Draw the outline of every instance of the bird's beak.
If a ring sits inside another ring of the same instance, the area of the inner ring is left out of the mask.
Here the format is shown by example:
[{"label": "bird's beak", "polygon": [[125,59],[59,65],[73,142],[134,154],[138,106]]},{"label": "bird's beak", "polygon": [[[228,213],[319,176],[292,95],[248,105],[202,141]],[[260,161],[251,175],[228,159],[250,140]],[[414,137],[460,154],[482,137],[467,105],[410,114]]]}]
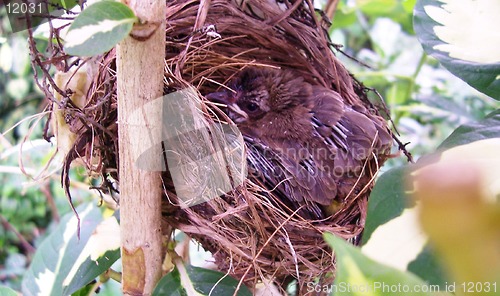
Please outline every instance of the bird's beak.
[{"label": "bird's beak", "polygon": [[235,94],[225,91],[217,92],[206,95],[206,98],[212,102],[226,105],[227,109],[227,113],[230,118],[236,123],[242,122],[248,119],[248,114],[240,109],[236,102],[236,98]]}]

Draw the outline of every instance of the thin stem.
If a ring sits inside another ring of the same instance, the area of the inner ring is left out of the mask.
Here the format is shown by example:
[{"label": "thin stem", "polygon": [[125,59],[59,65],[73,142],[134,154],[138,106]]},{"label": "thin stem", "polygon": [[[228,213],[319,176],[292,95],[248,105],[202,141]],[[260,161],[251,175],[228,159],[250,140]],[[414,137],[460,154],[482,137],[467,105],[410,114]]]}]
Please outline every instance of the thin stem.
[{"label": "thin stem", "polygon": [[106,270],[108,271],[102,276],[105,276],[105,280],[101,280],[100,278],[100,281],[104,283],[108,279],[112,279],[116,281],[117,282],[121,283],[122,279],[122,273],[116,271],[110,268],[110,269]]},{"label": "thin stem", "polygon": [[0,224],[8,231],[10,231],[14,233],[20,242],[25,251],[29,254],[33,254],[36,250],[22,235],[12,224],[8,222],[8,221],[5,217],[0,214]]},{"label": "thin stem", "polygon": [[52,194],[50,186],[50,182],[45,182],[41,187],[40,185],[40,190],[42,193],[46,198],[48,203],[51,210],[52,218],[53,221],[57,221],[55,222],[59,224],[60,218],[53,194]]},{"label": "thin stem", "polygon": [[423,51],[419,61],[419,62],[412,76],[411,75],[410,83],[409,88],[408,86],[406,97],[409,98],[413,92],[414,89],[416,84],[416,80],[421,70],[427,59],[427,54],[424,52]]},{"label": "thin stem", "polygon": [[414,75],[410,76],[398,74],[384,71],[372,71],[368,72],[362,71],[364,72],[352,72],[352,74],[356,77],[393,77],[402,80],[406,80],[411,81],[414,79],[413,76]]}]

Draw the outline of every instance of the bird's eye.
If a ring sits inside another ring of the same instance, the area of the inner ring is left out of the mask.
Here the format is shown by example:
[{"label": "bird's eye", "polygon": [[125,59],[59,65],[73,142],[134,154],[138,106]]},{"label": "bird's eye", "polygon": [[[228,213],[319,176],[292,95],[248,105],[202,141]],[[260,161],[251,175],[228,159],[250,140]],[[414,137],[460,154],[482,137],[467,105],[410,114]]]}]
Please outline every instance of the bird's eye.
[{"label": "bird's eye", "polygon": [[245,105],[245,109],[250,112],[254,112],[259,110],[259,106],[256,103],[250,102],[246,104]]}]

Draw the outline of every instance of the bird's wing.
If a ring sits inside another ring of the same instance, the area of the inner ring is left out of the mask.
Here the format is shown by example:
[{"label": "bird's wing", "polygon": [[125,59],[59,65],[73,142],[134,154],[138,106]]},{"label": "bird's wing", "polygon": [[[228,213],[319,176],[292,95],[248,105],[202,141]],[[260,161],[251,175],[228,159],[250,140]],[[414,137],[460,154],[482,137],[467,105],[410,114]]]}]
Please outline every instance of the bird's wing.
[{"label": "bird's wing", "polygon": [[360,160],[365,159],[370,155],[374,148],[380,148],[377,152],[384,153],[387,148],[391,146],[392,140],[391,134],[384,121],[380,116],[371,114],[366,108],[361,105],[351,106],[345,105],[342,98],[337,92],[321,87],[315,87],[313,94],[315,103],[312,110],[313,116],[313,124],[317,133],[323,137],[327,143],[332,143],[341,150],[353,152],[353,158]]},{"label": "bird's wing", "polygon": [[[316,87],[314,94],[316,103],[312,110],[313,138],[319,139],[313,150],[330,150],[331,154],[327,155],[313,151],[314,160],[317,165],[329,168],[330,176],[325,176],[325,180],[334,180],[337,185],[337,196],[328,195],[324,196],[318,195],[320,197],[332,199],[338,197],[341,201],[349,193],[356,182],[365,163],[373,158],[373,154],[380,155],[389,151],[392,141],[390,133],[380,117],[372,115],[363,106],[346,106],[339,94],[326,88]],[[329,200],[316,200],[320,203],[327,204]]]},{"label": "bird's wing", "polygon": [[316,200],[310,195],[314,195],[317,187],[315,178],[309,177],[308,172],[309,169],[308,164],[304,163],[299,164],[282,153],[279,153],[262,143],[258,142],[251,138],[245,138],[247,146],[247,157],[249,169],[249,177],[255,182],[259,183],[283,204],[292,211],[294,211],[302,207],[297,213],[305,219],[322,219],[324,215],[319,205],[314,202]]}]

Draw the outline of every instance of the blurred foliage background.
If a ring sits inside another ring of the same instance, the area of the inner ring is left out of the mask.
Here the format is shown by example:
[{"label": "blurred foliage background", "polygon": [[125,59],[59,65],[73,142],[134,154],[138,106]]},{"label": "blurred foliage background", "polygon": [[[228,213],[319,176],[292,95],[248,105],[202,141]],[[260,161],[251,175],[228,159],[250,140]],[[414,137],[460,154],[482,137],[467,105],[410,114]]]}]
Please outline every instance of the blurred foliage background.
[{"label": "blurred foliage background", "polygon": [[[384,99],[403,143],[409,143],[407,148],[417,160],[419,156],[432,152],[458,125],[480,119],[500,106],[498,102],[478,92],[440,66],[437,61],[424,53],[412,27],[412,10],[416,0],[341,0],[338,6],[330,33],[333,42],[342,46],[338,55],[355,77],[369,87],[377,89]],[[4,6],[0,10],[0,283],[19,291],[21,279],[38,244],[57,224],[61,215],[70,211],[68,203],[60,185],[59,175],[55,173],[40,181],[34,182],[34,178],[39,174],[54,152],[54,145],[43,140],[43,129],[46,119],[33,115],[43,113],[46,106],[43,96],[36,86],[31,66],[26,32],[11,34]],[[86,177],[83,172],[73,169],[73,180],[79,179],[83,183],[73,182],[76,205],[83,201],[97,198],[85,184]],[[406,163],[404,156],[390,160],[383,170]],[[21,148],[23,165],[19,163]],[[28,134],[29,140],[22,145],[24,139]],[[22,166],[29,176],[24,175],[21,170]],[[57,167],[51,167],[49,171],[57,171]],[[325,4],[320,2],[315,4],[320,7]]]},{"label": "blurred foliage background", "polygon": [[[43,140],[43,130],[48,117],[43,113],[47,105],[42,93],[36,85],[30,61],[29,49],[26,31],[13,34],[4,7],[0,7],[0,14],[0,284],[19,290],[22,278],[38,245],[57,224],[61,216],[71,210],[61,187],[58,168],[53,166],[43,169],[55,152],[55,144]],[[76,183],[75,194],[76,204],[95,198],[88,190],[88,186]],[[77,180],[85,181],[84,171],[77,171],[72,172]],[[46,171],[57,173],[45,177]],[[41,39],[37,45],[44,46]],[[55,163],[62,163],[56,159]]]},{"label": "blurred foliage background", "polygon": [[[30,59],[26,33],[10,34],[10,26],[4,8],[0,12],[0,133],[0,196],[0,282],[15,287],[19,285],[21,276],[25,269],[33,252],[36,241],[48,227],[52,220],[51,211],[47,204],[47,199],[42,192],[39,187],[25,186],[29,180],[21,173],[18,162],[19,144],[30,128],[30,123],[15,125],[19,122],[32,115],[40,112],[43,105],[43,97],[35,85],[30,63]],[[41,138],[42,134],[41,128],[37,128],[32,135],[36,138]],[[30,157],[38,157],[34,155]]]},{"label": "blurred foliage background", "polygon": [[[331,34],[333,42],[344,46],[340,49],[348,55],[338,55],[354,76],[368,87],[377,89],[384,99],[390,110],[392,119],[401,135],[402,143],[410,143],[407,147],[417,160],[419,156],[432,152],[458,125],[483,118],[487,114],[499,108],[500,104],[491,98],[477,91],[442,67],[436,60],[425,53],[415,35],[412,25],[412,10],[417,0],[365,0],[351,1],[340,1],[334,19]],[[398,158],[389,163],[384,170],[404,162],[404,158]],[[357,61],[347,57],[354,57]]]}]

